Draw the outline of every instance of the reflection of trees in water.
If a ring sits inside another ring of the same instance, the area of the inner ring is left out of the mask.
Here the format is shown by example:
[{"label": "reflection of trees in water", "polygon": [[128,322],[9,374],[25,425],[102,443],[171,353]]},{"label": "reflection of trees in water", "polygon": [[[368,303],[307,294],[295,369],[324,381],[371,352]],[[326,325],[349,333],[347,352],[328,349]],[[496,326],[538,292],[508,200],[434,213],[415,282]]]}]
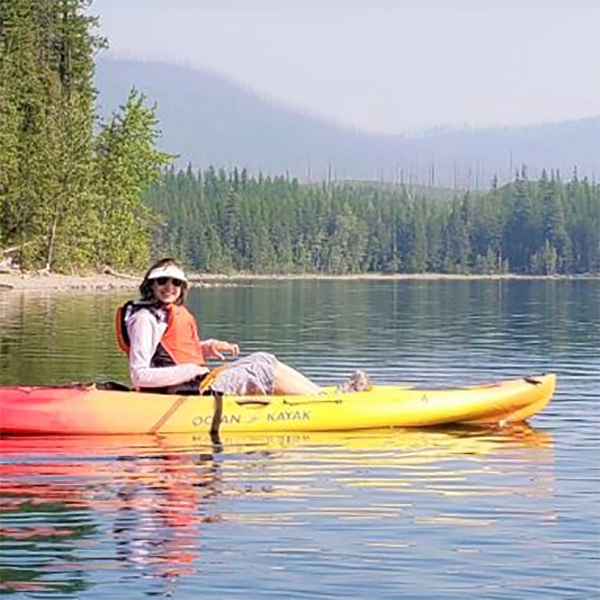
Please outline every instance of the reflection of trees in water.
[{"label": "reflection of trees in water", "polygon": [[[188,305],[199,316],[204,336],[240,340],[244,352],[267,349],[326,384],[337,381],[331,370],[346,371],[372,365],[383,365],[391,372],[385,381],[421,380],[433,371],[438,372],[459,354],[485,352],[476,381],[488,379],[491,368],[510,366],[514,374],[515,357],[523,357],[525,366],[537,357],[555,356],[558,348],[570,346],[597,348],[597,280],[537,280],[518,279],[476,280],[274,281],[248,283],[233,287],[211,287],[190,290]],[[52,294],[13,294],[0,298],[0,380],[5,384],[58,384],[70,381],[90,381],[104,378],[127,381],[127,365],[114,340],[114,313],[118,304],[135,292],[110,293]],[[464,374],[475,372],[477,363],[451,369],[464,384]],[[414,376],[406,380],[401,366],[413,363]]]},{"label": "reflection of trees in water", "polygon": [[326,355],[315,356],[321,361],[336,362],[336,352],[350,352],[354,357],[358,346],[362,358],[385,340],[386,352],[402,358],[404,349],[437,352],[449,351],[458,345],[509,344],[511,353],[531,354],[531,345],[551,349],[551,345],[579,339],[593,344],[596,339],[598,280],[515,279],[486,279],[432,280],[312,281],[308,280],[265,282],[231,288],[214,288],[191,292],[189,302],[191,309],[201,315],[207,337],[225,334],[246,343],[255,341],[262,348],[266,347],[281,354],[297,353],[310,361],[326,339],[328,343]]},{"label": "reflection of trees in water", "polygon": [[103,376],[127,380],[127,364],[115,343],[114,328],[114,313],[122,295],[96,292],[95,293],[11,293],[9,300],[0,297],[0,315],[3,326],[0,330],[0,379],[4,385],[25,384],[50,385],[72,381],[91,381]]}]

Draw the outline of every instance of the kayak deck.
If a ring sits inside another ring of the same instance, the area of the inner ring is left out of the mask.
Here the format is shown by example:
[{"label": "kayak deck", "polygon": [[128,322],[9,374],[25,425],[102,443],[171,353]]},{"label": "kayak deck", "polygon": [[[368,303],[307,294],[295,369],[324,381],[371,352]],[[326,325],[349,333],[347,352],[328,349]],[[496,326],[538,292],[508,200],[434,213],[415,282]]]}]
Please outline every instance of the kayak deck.
[{"label": "kayak deck", "polygon": [[179,396],[99,389],[94,386],[50,387],[0,387],[0,433],[13,435],[50,434],[99,434],[200,433],[215,431],[226,433],[249,432],[338,431],[395,427],[422,427],[447,424],[481,424],[521,422],[540,412],[550,400],[554,392],[556,375],[548,374],[456,389],[419,389],[388,385],[375,385],[363,392],[338,393],[331,387],[319,396],[224,396],[221,401],[211,396]]}]

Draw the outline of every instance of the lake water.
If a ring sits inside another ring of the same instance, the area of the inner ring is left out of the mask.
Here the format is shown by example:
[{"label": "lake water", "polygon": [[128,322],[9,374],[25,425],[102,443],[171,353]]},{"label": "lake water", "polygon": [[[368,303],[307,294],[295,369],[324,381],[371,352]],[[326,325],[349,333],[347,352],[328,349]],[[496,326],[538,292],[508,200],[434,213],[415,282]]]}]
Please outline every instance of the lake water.
[{"label": "lake water", "polygon": [[[450,428],[321,434],[231,437],[215,442],[201,436],[50,438],[3,438],[1,445],[1,593],[34,598],[263,598],[310,599],[341,598],[380,599],[596,599],[600,592],[600,284],[592,280],[267,281],[192,290],[188,304],[201,321],[203,336],[240,341],[244,352],[268,349],[321,384],[338,382],[356,368],[364,368],[375,382],[399,382],[430,386],[463,385],[549,371],[558,372],[558,387],[553,402],[527,425],[506,430]],[[114,343],[114,309],[128,293],[9,294],[0,294],[0,379],[3,384],[44,384],[126,378],[126,363]]]}]

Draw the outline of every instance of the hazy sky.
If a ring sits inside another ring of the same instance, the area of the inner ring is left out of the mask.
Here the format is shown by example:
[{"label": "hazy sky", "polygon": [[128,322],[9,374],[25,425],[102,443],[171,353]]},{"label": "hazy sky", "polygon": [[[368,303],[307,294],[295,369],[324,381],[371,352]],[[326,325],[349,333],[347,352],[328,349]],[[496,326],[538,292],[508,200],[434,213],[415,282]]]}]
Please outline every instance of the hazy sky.
[{"label": "hazy sky", "polygon": [[264,96],[362,130],[389,133],[410,133],[440,126],[521,125],[600,115],[600,1],[596,0],[419,0],[94,0],[90,12],[100,17],[100,32],[109,39],[110,49],[104,56],[159,60],[203,68],[225,76]]}]

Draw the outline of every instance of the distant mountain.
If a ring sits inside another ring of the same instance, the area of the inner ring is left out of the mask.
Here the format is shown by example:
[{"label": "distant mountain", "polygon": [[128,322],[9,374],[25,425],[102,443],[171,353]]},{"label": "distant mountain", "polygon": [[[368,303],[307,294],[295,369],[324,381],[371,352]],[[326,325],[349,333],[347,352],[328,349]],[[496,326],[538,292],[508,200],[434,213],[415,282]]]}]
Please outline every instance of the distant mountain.
[{"label": "distant mountain", "polygon": [[495,174],[501,180],[512,179],[516,169],[525,164],[531,177],[537,177],[543,168],[560,170],[563,178],[569,178],[575,166],[580,175],[598,179],[600,168],[600,117],[522,127],[490,128],[461,131],[440,131],[421,136],[389,136],[353,131],[261,98],[224,78],[195,69],[163,63],[114,60],[100,60],[97,66],[96,84],[99,90],[99,112],[107,117],[124,101],[133,86],[155,102],[162,132],[161,148],[179,155],[178,164],[202,168],[209,165],[246,168],[251,172],[278,175],[287,173],[304,181],[318,181],[326,178],[396,182],[453,187],[488,187]]}]

